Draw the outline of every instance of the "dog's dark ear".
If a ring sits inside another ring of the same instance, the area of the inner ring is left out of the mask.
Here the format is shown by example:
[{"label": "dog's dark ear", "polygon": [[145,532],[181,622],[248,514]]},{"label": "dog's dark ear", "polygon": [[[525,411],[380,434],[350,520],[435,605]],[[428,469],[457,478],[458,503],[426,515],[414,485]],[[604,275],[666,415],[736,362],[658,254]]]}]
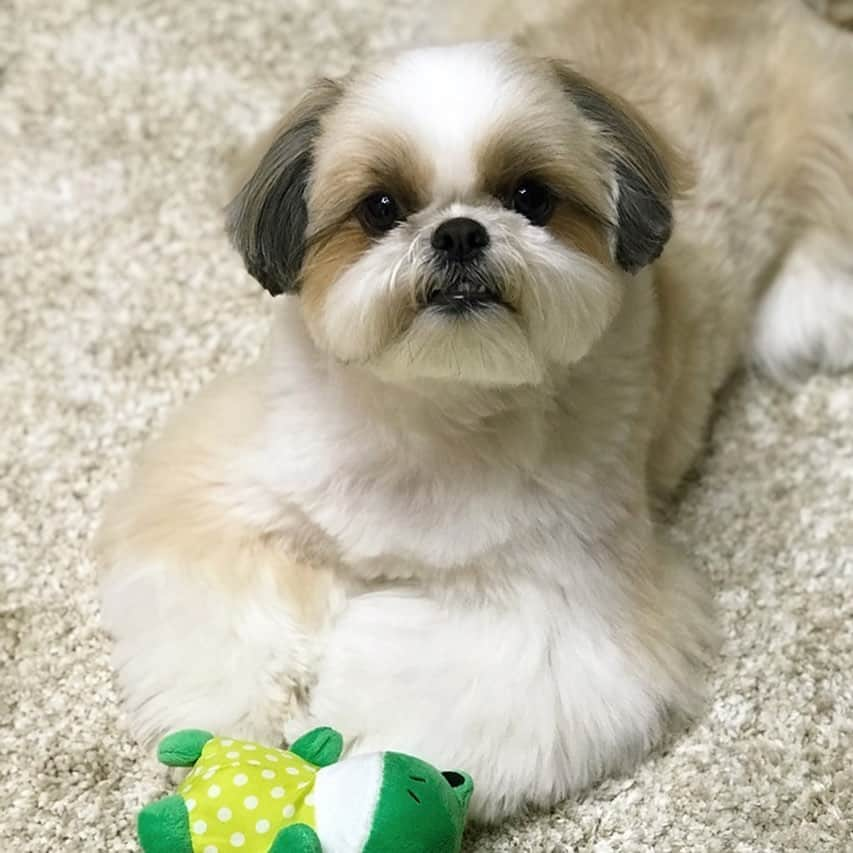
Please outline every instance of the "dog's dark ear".
[{"label": "dog's dark ear", "polygon": [[563,88],[588,121],[594,125],[599,134],[603,152],[611,163],[616,183],[615,189],[616,207],[615,214],[614,259],[625,271],[634,272],[655,260],[661,253],[671,234],[673,223],[672,206],[674,187],[682,168],[674,152],[635,110],[616,96],[604,91],[564,64],[552,62]]},{"label": "dog's dark ear", "polygon": [[306,194],[311,174],[314,142],[320,131],[320,118],[339,98],[342,90],[340,85],[329,79],[316,84],[281,124],[253,172],[226,209],[227,230],[234,245],[242,255],[248,272],[273,296],[296,290],[303,258],[308,220]]}]

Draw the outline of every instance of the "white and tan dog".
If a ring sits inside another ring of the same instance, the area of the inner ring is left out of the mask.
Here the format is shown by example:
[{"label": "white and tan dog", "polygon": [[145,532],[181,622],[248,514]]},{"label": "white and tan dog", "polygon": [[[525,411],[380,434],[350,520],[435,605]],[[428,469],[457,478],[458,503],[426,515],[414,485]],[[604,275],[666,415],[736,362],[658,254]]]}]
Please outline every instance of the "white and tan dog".
[{"label": "white and tan dog", "polygon": [[[746,355],[781,377],[853,364],[853,43],[794,1],[579,0],[540,7],[515,46],[477,42],[403,53],[338,82],[320,82],[286,120],[227,213],[231,235],[253,275],[278,298],[274,337],[260,362],[204,392],[145,452],[131,485],[109,508],[100,539],[104,620],[115,637],[116,661],[130,714],[141,739],[189,725],[278,741],[288,721],[329,724],[352,736],[355,750],[400,749],[470,771],[476,781],[475,815],[491,821],[529,804],[547,805],[644,755],[671,718],[695,711],[701,692],[701,663],[713,640],[711,605],[699,577],[667,544],[655,522],[654,505],[677,485],[700,449],[714,394]],[[490,32],[521,30],[518,15],[503,4]]]}]

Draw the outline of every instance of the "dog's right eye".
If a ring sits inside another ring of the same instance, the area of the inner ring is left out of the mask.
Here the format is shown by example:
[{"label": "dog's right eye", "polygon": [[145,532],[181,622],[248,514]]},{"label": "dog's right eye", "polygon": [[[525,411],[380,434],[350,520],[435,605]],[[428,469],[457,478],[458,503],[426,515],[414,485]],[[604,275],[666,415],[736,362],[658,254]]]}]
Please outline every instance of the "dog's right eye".
[{"label": "dog's right eye", "polygon": [[364,228],[373,233],[384,233],[394,228],[403,218],[398,204],[392,196],[385,192],[377,192],[364,199],[358,208],[358,217]]}]

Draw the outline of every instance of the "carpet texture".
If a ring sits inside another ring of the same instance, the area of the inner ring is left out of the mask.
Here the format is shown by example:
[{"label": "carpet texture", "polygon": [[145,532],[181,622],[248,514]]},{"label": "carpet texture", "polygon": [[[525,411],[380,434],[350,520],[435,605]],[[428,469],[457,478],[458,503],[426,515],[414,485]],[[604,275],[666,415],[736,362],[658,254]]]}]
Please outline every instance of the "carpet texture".
[{"label": "carpet texture", "polygon": [[[173,408],[217,373],[243,364],[257,353],[267,326],[268,298],[248,279],[223,236],[220,215],[222,177],[235,151],[271,122],[315,73],[343,73],[354,59],[412,38],[422,13],[412,1],[390,5],[380,0],[240,0],[146,0],[23,0],[13,8],[0,1],[0,632],[0,852],[134,851],[133,816],[141,803],[164,792],[164,776],[124,732],[97,610],[94,571],[86,551],[103,502],[122,475],[130,456]],[[745,375],[725,394],[700,480],[689,485],[673,515],[674,530],[716,589],[725,643],[713,674],[707,715],[627,779],[606,782],[579,801],[468,839],[470,851],[838,851],[851,848],[853,804],[853,378],[817,378],[788,393]]]}]

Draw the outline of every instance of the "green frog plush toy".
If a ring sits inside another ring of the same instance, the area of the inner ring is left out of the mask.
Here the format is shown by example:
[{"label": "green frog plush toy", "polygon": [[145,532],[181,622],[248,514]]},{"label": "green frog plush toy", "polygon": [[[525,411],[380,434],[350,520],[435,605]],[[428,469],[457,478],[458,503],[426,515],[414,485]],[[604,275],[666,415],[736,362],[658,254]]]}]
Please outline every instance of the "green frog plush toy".
[{"label": "green frog plush toy", "polygon": [[138,834],[144,853],[459,853],[467,809],[473,786],[470,776],[456,771],[441,772],[417,758],[389,751],[340,760],[344,739],[333,729],[321,728],[306,734],[285,751],[256,743],[216,737],[206,731],[184,730],[166,737],[159,746],[159,759],[168,766],[193,768],[178,789],[178,793],[145,807],[138,817]]}]

